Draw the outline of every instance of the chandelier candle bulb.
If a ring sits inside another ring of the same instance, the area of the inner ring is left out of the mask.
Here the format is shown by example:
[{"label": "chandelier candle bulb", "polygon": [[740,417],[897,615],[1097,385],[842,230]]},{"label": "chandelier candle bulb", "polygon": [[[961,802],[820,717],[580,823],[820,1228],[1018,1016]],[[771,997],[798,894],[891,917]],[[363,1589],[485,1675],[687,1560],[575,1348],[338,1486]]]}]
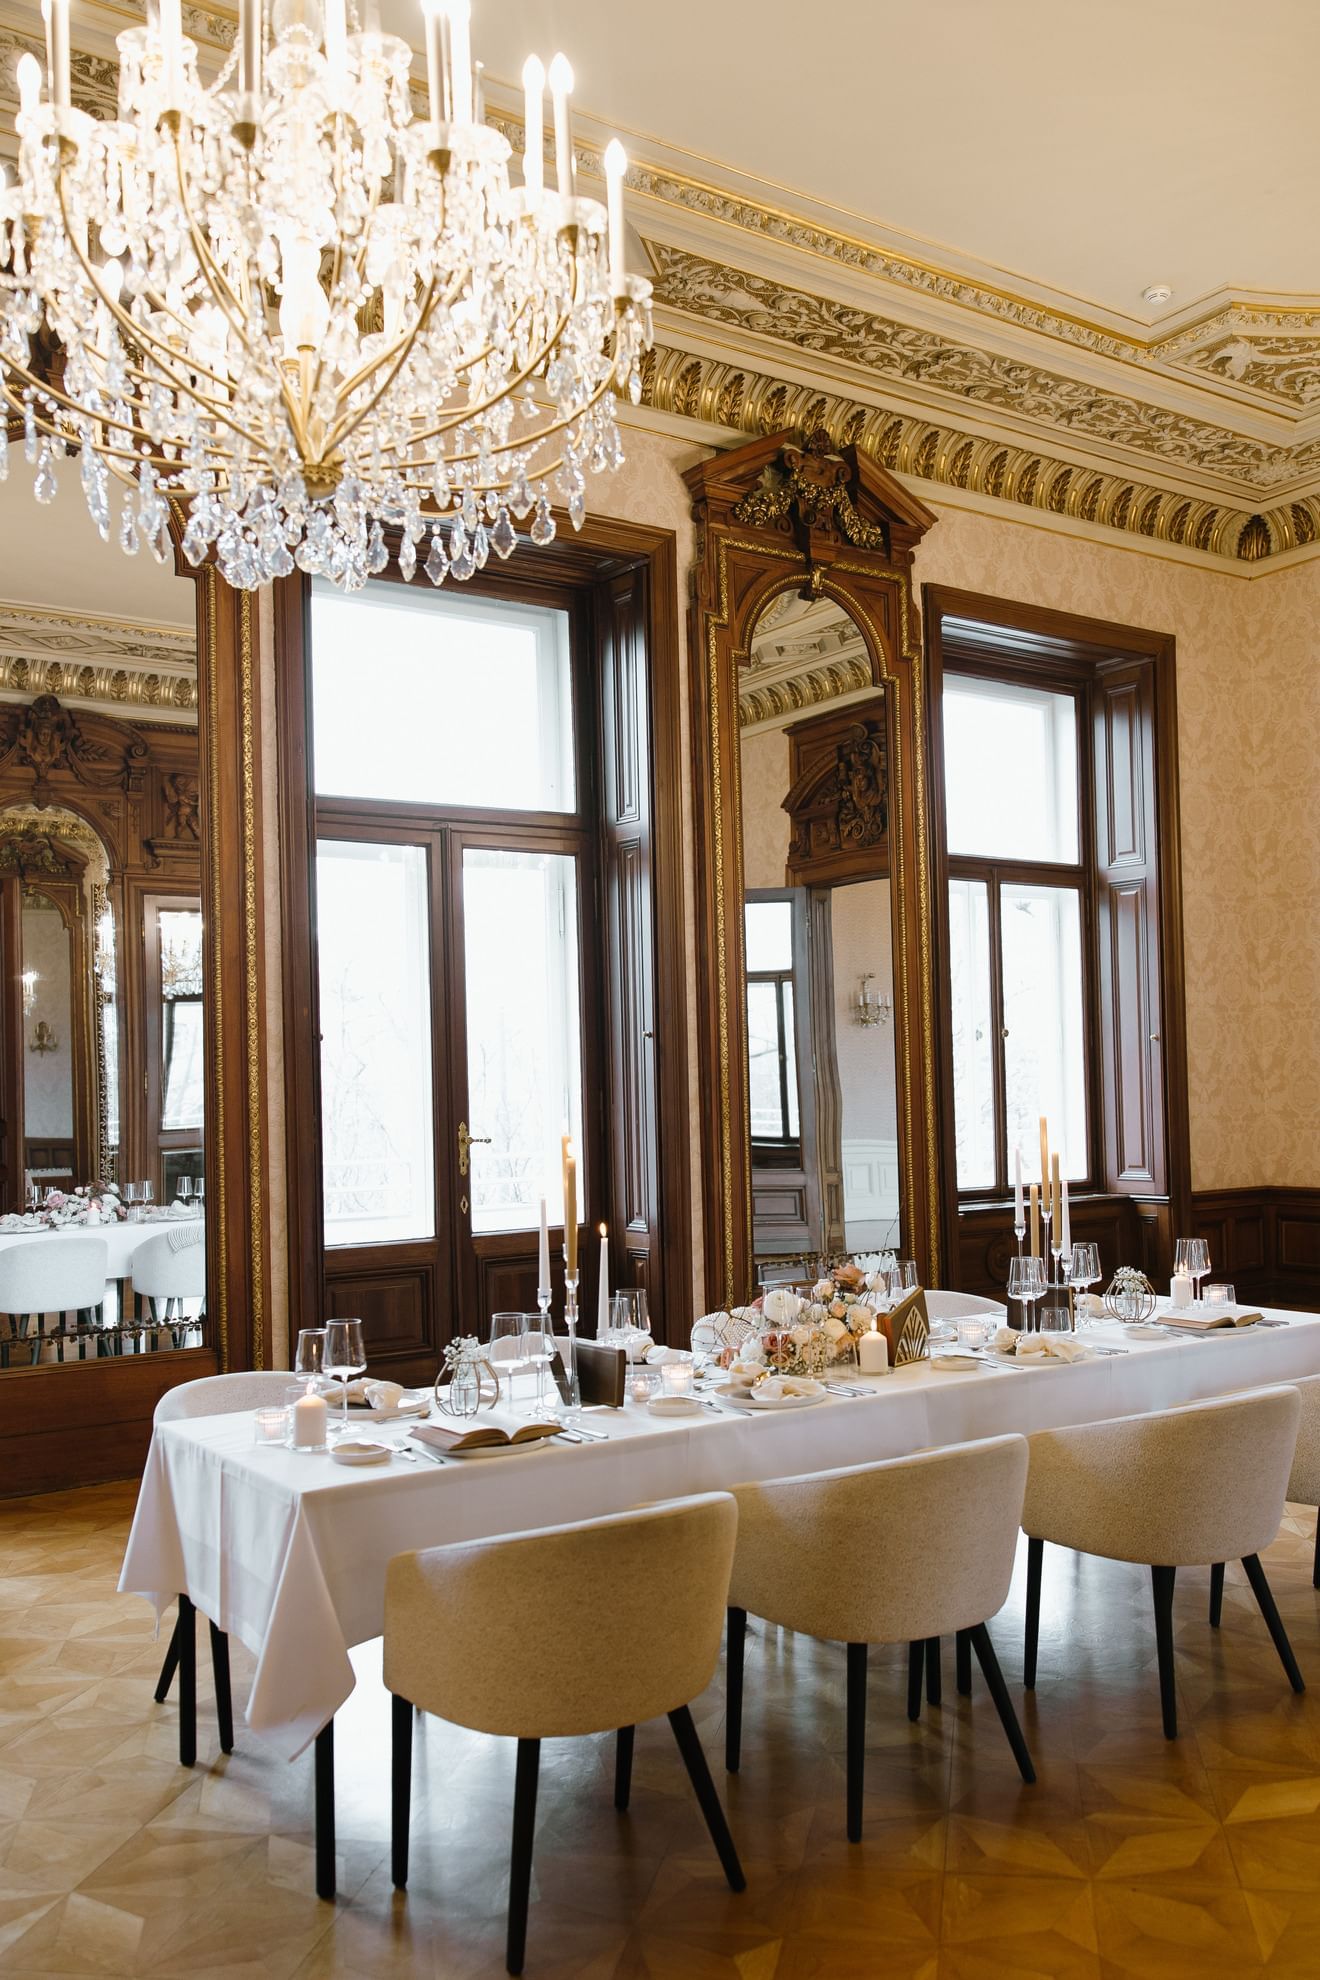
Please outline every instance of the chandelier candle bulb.
[{"label": "chandelier candle bulb", "polygon": [[433,129],[437,134],[446,120],[444,114],[444,65],[442,45],[443,0],[423,0],[422,8],[424,27],[430,120]]},{"label": "chandelier candle bulb", "polygon": [[175,110],[181,107],[183,58],[182,41],[181,0],[160,0],[160,30],[162,54],[162,72],[166,109]]},{"label": "chandelier candle bulb", "polygon": [[49,39],[50,83],[52,102],[61,109],[67,109],[70,104],[70,71],[69,0],[47,0],[49,11]]},{"label": "chandelier candle bulb", "polygon": [[610,1323],[609,1310],[609,1266],[607,1225],[603,1223],[599,1225],[600,1245],[600,1267],[599,1274],[597,1334],[602,1339],[608,1331]]},{"label": "chandelier candle bulb", "polygon": [[522,73],[524,96],[524,131],[523,172],[525,189],[529,208],[540,202],[543,191],[543,151],[544,147],[543,102],[546,78],[544,66],[537,55],[527,57]]},{"label": "chandelier candle bulb", "polygon": [[262,0],[240,0],[238,89],[240,96],[245,99],[260,91],[261,85],[262,19]]},{"label": "chandelier candle bulb", "polygon": [[345,0],[324,0],[324,49],[331,80],[337,96],[343,89],[347,79],[347,55],[346,51],[347,31]]},{"label": "chandelier candle bulb", "polygon": [[32,116],[39,108],[42,85],[42,70],[39,61],[29,51],[20,56],[16,65],[16,78],[20,100],[20,115],[25,118]]},{"label": "chandelier candle bulb", "polygon": [[605,149],[604,161],[607,189],[609,275],[611,294],[617,298],[626,295],[626,278],[624,270],[624,227],[623,190],[627,164],[626,152],[617,139],[612,139]]},{"label": "chandelier candle bulb", "polygon": [[573,69],[561,51],[555,55],[550,65],[548,79],[552,97],[557,186],[561,198],[568,199],[574,195],[574,167],[569,109],[569,99],[574,83]]},{"label": "chandelier candle bulb", "polygon": [[455,124],[466,125],[473,121],[472,76],[470,46],[470,0],[446,0],[446,12],[449,30],[452,120]]}]

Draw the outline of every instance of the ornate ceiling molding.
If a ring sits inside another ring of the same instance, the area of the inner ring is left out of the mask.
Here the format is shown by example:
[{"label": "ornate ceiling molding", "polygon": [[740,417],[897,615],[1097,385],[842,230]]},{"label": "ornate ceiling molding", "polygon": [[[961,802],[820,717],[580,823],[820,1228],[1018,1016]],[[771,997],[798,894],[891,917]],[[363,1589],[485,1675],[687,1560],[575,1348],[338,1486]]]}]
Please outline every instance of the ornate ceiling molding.
[{"label": "ornate ceiling molding", "polygon": [[778,726],[815,706],[875,690],[870,659],[858,626],[829,598],[807,605],[794,592],[780,593],[760,616],[746,662],[739,670],[739,727]]},{"label": "ornate ceiling molding", "polygon": [[118,714],[130,709],[175,722],[196,722],[198,704],[194,637],[180,628],[137,628],[122,621],[61,613],[26,604],[0,602],[0,694],[27,698],[44,693],[56,695],[62,702]]}]

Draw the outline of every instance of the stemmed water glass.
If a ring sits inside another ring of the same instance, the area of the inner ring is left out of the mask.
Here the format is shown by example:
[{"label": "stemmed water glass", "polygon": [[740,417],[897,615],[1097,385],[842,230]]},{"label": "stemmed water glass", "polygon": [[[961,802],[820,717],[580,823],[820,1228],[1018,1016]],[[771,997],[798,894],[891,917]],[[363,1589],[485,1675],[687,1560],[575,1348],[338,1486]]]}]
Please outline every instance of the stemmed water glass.
[{"label": "stemmed water glass", "polygon": [[205,1192],[204,1178],[201,1174],[195,1178],[193,1192],[193,1199],[198,1215],[204,1215]]},{"label": "stemmed water glass", "polygon": [[138,1222],[140,1209],[139,1198],[139,1184],[135,1182],[127,1182],[123,1187],[122,1198],[127,1212],[128,1222]]},{"label": "stemmed water glass", "polygon": [[154,1199],[154,1183],[149,1179],[143,1181],[140,1186],[142,1203],[144,1215],[149,1211]]},{"label": "stemmed water glass", "polygon": [[1093,1242],[1082,1242],[1074,1245],[1070,1254],[1065,1254],[1064,1274],[1067,1282],[1081,1293],[1098,1282],[1101,1276],[1097,1245]]},{"label": "stemmed water glass", "polygon": [[364,1372],[367,1366],[360,1319],[335,1319],[326,1323],[323,1356],[323,1373],[341,1383],[341,1399],[339,1433],[344,1436],[348,1430],[348,1382]]},{"label": "stemmed water glass", "polygon": [[182,1173],[177,1179],[176,1190],[177,1197],[184,1205],[186,1209],[190,1207],[193,1186],[191,1176]]},{"label": "stemmed water glass", "polygon": [[551,1393],[547,1395],[547,1381],[553,1358],[554,1348],[552,1326],[548,1316],[538,1312],[524,1314],[523,1353],[525,1365],[535,1371],[537,1379],[534,1394],[527,1413],[531,1418],[541,1418],[548,1409],[553,1410],[556,1398],[551,1384]]},{"label": "stemmed water glass", "polygon": [[1174,1269],[1175,1276],[1184,1275],[1193,1281],[1193,1298],[1199,1301],[1200,1293],[1198,1281],[1202,1280],[1211,1268],[1208,1243],[1204,1238],[1185,1238],[1176,1240]]},{"label": "stemmed water glass", "polygon": [[529,1364],[526,1348],[527,1317],[521,1312],[502,1311],[494,1313],[491,1318],[489,1334],[489,1358],[497,1376],[501,1378],[507,1377],[509,1404],[514,1402],[514,1377]]},{"label": "stemmed water glass", "polygon": [[1030,1323],[1030,1311],[1034,1304],[1045,1297],[1046,1285],[1044,1262],[1039,1256],[1028,1255],[1010,1259],[1007,1284],[1008,1298],[1021,1303],[1027,1310],[1025,1331],[1034,1331]]},{"label": "stemmed water glass", "polygon": [[325,1327],[301,1329],[296,1343],[294,1372],[303,1380],[307,1390],[319,1392],[322,1386],[322,1377],[325,1371],[325,1351],[327,1331]]}]

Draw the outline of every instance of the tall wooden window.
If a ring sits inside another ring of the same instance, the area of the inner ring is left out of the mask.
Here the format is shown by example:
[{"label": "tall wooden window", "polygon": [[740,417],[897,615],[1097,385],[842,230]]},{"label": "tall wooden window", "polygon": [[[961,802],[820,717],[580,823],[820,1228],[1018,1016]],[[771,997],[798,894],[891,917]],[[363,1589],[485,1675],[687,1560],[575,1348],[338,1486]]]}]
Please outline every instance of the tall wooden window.
[{"label": "tall wooden window", "polygon": [[1007,1197],[1019,1147],[1026,1176],[1034,1176],[1037,1115],[1045,1113],[1074,1189],[1184,1203],[1189,1187],[1184,1130],[1170,1155],[1170,1124],[1186,1123],[1186,1083],[1177,833],[1176,723],[1172,642],[1160,636],[932,588],[925,594],[938,728],[936,779],[946,845],[946,1111],[957,1200],[968,1205]]}]

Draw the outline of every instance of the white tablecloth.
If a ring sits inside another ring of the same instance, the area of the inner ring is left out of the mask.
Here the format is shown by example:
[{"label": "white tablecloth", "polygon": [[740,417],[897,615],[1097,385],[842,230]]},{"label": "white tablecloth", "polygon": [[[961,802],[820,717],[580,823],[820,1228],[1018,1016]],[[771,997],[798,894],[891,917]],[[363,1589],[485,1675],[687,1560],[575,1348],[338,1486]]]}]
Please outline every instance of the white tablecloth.
[{"label": "white tablecloth", "polygon": [[108,1257],[107,1280],[118,1280],[131,1278],[133,1256],[140,1245],[165,1230],[179,1226],[186,1226],[203,1234],[198,1241],[204,1242],[204,1219],[163,1217],[150,1222],[136,1223],[122,1222],[92,1227],[75,1226],[56,1230],[24,1230],[0,1233],[0,1250],[17,1244],[36,1243],[52,1247],[70,1237],[97,1237],[106,1240]]},{"label": "white tablecloth", "polygon": [[258,1657],[247,1722],[293,1757],[307,1744],[353,1689],[349,1647],[381,1633],[385,1566],[392,1554],[451,1541],[536,1528],[628,1508],[641,1502],[873,1460],[1011,1431],[1028,1432],[1156,1409],[1320,1372],[1320,1316],[1290,1314],[1283,1326],[1187,1339],[1138,1342],[1111,1324],[1092,1330],[1085,1339],[1128,1352],[1074,1365],[939,1373],[924,1362],[875,1380],[869,1395],[776,1414],[724,1413],[662,1420],[635,1408],[588,1415],[588,1425],[609,1430],[608,1444],[550,1446],[502,1459],[352,1469],[322,1457],[254,1447],[251,1413],[169,1422],[153,1438],[120,1582],[121,1591],[145,1594],[160,1611],[181,1591]]}]

